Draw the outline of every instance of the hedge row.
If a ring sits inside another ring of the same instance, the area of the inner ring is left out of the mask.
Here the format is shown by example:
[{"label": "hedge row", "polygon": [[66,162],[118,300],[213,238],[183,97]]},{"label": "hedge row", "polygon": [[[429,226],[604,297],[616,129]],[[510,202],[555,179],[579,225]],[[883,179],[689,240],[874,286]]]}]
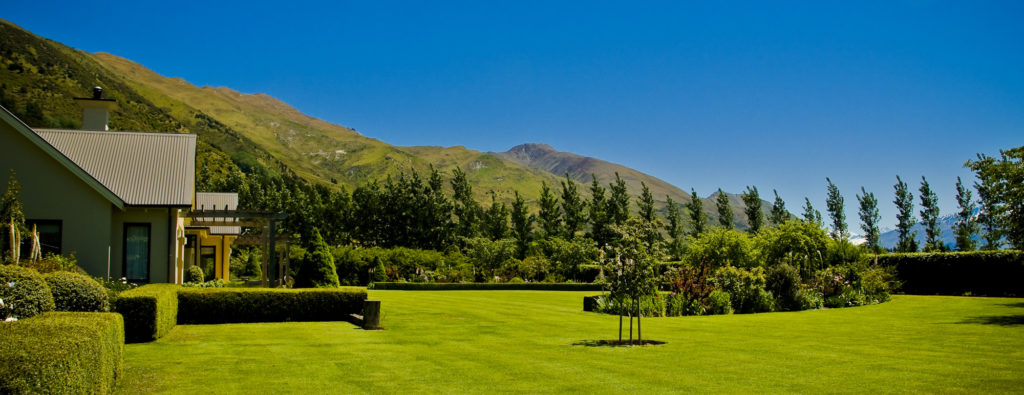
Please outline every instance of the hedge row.
[{"label": "hedge row", "polygon": [[548,291],[600,291],[603,287],[599,284],[577,283],[410,283],[388,282],[378,282],[372,284],[372,289],[385,290],[525,290]]},{"label": "hedge row", "polygon": [[178,294],[178,310],[177,323],[182,324],[203,324],[294,321],[338,321],[347,319],[349,314],[362,312],[363,301],[367,298],[366,288],[347,288],[293,289],[221,288],[183,288]]},{"label": "hedge row", "polygon": [[0,325],[0,393],[111,393],[124,373],[124,328],[121,315],[112,313],[49,312],[34,317]]},{"label": "hedge row", "polygon": [[999,296],[1024,296],[1024,251],[977,251],[974,252],[888,254],[878,256],[878,265],[896,267],[898,280],[902,282],[901,291],[910,294],[976,295]]},{"label": "hedge row", "polygon": [[112,306],[112,310],[124,316],[125,340],[129,342],[145,342],[158,339],[168,333],[177,324],[178,308],[178,291],[182,287],[172,284],[151,284],[121,293]]}]

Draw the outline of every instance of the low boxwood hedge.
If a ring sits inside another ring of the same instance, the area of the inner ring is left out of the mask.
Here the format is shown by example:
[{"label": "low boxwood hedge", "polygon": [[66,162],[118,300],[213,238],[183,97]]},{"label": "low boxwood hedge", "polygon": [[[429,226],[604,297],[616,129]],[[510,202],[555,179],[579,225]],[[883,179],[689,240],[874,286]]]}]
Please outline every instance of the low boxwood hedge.
[{"label": "low boxwood hedge", "polygon": [[361,312],[367,293],[365,288],[344,287],[340,288],[296,289],[220,288],[182,288],[178,295],[178,324],[202,324],[293,321],[339,321],[347,319],[349,314]]},{"label": "low boxwood hedge", "polygon": [[172,284],[151,284],[121,293],[112,304],[112,310],[124,316],[125,339],[129,342],[144,342],[158,339],[168,333],[177,324],[178,306],[178,291],[182,287]]},{"label": "low boxwood hedge", "polygon": [[976,295],[999,296],[1024,296],[1024,251],[976,251],[970,252],[888,254],[878,256],[878,264],[895,267],[902,292],[910,294]]},{"label": "low boxwood hedge", "polygon": [[373,289],[386,290],[525,290],[548,291],[600,291],[603,286],[599,284],[579,283],[410,283],[388,282],[379,282],[371,284]]},{"label": "low boxwood hedge", "polygon": [[124,348],[124,329],[121,315],[112,313],[49,312],[34,317],[14,322],[0,323],[0,393],[111,393],[124,372],[123,354]]}]

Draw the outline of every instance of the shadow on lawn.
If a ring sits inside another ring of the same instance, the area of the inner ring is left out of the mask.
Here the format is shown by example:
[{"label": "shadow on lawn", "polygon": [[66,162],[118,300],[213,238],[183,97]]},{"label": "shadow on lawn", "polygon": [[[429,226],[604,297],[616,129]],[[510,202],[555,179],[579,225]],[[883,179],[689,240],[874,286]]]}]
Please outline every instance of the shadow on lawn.
[{"label": "shadow on lawn", "polygon": [[582,340],[571,344],[575,346],[596,347],[621,347],[645,345],[659,345],[666,344],[666,342],[654,340],[642,340],[642,342],[634,340],[631,344],[629,340]]},{"label": "shadow on lawn", "polygon": [[1024,308],[1024,302],[1014,302],[1016,303],[1012,303],[1004,304],[1004,306],[1009,307],[1013,307]]},{"label": "shadow on lawn", "polygon": [[960,322],[963,324],[985,324],[989,325],[1012,326],[1024,325],[1024,314],[1016,314],[1018,315],[984,316],[972,317]]}]

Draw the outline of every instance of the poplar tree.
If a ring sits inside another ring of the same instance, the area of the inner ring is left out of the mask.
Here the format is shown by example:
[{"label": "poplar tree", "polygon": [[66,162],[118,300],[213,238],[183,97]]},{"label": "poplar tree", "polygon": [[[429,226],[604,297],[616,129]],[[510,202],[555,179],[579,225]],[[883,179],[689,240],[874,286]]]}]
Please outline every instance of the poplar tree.
[{"label": "poplar tree", "polygon": [[894,202],[898,209],[897,220],[898,241],[896,249],[899,252],[916,252],[918,248],[916,238],[916,231],[911,230],[916,221],[913,214],[913,196],[905,182],[897,175],[898,182],[894,185],[895,193],[895,198]]},{"label": "poplar tree", "polygon": [[983,236],[985,243],[981,248],[983,250],[998,250],[1002,244],[999,223],[999,209],[991,186],[975,182],[975,188],[978,193],[980,204],[980,209],[978,219],[979,224],[985,232]]},{"label": "poplar tree", "polygon": [[626,184],[617,171],[615,174],[616,179],[614,183],[609,183],[610,191],[610,197],[608,203],[607,213],[611,224],[618,225],[623,225],[629,217],[629,206],[630,198]]},{"label": "poplar tree", "polygon": [[941,234],[941,230],[939,222],[940,211],[938,205],[937,196],[931,188],[924,176],[922,176],[922,181],[919,190],[922,209],[920,210],[921,221],[925,228],[926,240],[924,251],[941,251],[944,247],[940,238]]},{"label": "poplar tree", "polygon": [[686,204],[689,213],[692,231],[690,235],[697,236],[704,232],[707,226],[707,217],[703,211],[703,201],[696,193],[695,189],[691,188],[691,202]]},{"label": "poplar tree", "polygon": [[959,251],[974,251],[977,247],[977,242],[972,238],[980,229],[977,221],[974,216],[976,206],[972,198],[972,193],[970,189],[964,187],[960,177],[957,177],[956,188],[957,193],[956,196],[959,208],[957,215],[957,221],[955,225],[954,232],[956,239],[956,246]]},{"label": "poplar tree", "polygon": [[832,229],[831,236],[837,240],[845,240],[848,236],[848,229],[845,217],[844,204],[844,200],[837,186],[827,177],[828,187],[828,193],[826,203],[830,218],[832,222]]},{"label": "poplar tree", "polygon": [[771,211],[770,216],[770,220],[774,226],[778,226],[786,222],[789,218],[789,214],[785,207],[785,203],[779,196],[776,190],[773,189],[774,198],[774,202]]},{"label": "poplar tree", "polygon": [[859,216],[861,220],[861,229],[863,230],[866,241],[866,245],[871,251],[880,252],[879,241],[880,233],[879,224],[881,220],[878,208],[877,199],[873,193],[868,193],[862,185],[862,194],[856,196],[859,204]]},{"label": "poplar tree", "polygon": [[525,258],[526,251],[529,247],[532,236],[532,224],[536,218],[528,214],[526,201],[521,196],[516,190],[512,204],[511,216],[513,235],[517,239],[519,260]]},{"label": "poplar tree", "polygon": [[814,209],[809,199],[810,198],[805,197],[805,202],[803,214],[803,221],[816,224],[819,228],[823,225],[822,218],[820,211]]},{"label": "poplar tree", "polygon": [[747,186],[746,191],[741,195],[745,205],[745,214],[747,215],[750,228],[749,229],[750,233],[756,234],[761,230],[764,220],[764,216],[761,208],[762,204],[757,187],[755,186]]},{"label": "poplar tree", "polygon": [[571,179],[568,172],[565,175],[565,180],[561,182],[562,190],[562,212],[565,226],[564,230],[566,239],[572,239],[578,231],[582,230],[585,223],[585,204],[582,200],[578,191],[575,181]]},{"label": "poplar tree", "polygon": [[670,196],[666,195],[666,199],[667,209],[665,229],[671,241],[669,247],[669,251],[672,256],[672,259],[676,260],[681,259],[683,230],[682,227],[682,219],[681,214],[677,205]]},{"label": "poplar tree", "polygon": [[733,214],[729,202],[728,196],[719,187],[718,191],[718,195],[716,198],[716,204],[719,217],[719,224],[728,229],[733,229]]},{"label": "poplar tree", "polygon": [[600,183],[594,174],[592,174],[591,194],[592,196],[591,201],[588,205],[588,211],[591,227],[591,237],[597,244],[600,249],[608,244],[612,236],[610,227],[612,220],[612,209],[613,204],[607,198],[605,194],[605,189]]},{"label": "poplar tree", "polygon": [[975,171],[979,180],[985,188],[990,202],[992,222],[999,229],[997,237],[1005,236],[1007,242],[1017,249],[1024,249],[1024,146],[1000,151],[999,158],[989,157],[979,153],[977,161],[968,161],[965,165]]},{"label": "poplar tree", "polygon": [[[640,197],[637,201],[638,211],[641,220],[651,228],[656,230],[661,227],[661,221],[657,217],[655,209],[655,202],[652,194],[645,183],[641,182],[642,189]],[[662,236],[660,232],[655,231],[648,234],[649,238],[646,242],[651,245],[662,240]]]},{"label": "poplar tree", "polygon": [[546,182],[542,182],[542,188],[539,203],[539,210],[538,217],[540,225],[545,237],[553,237],[560,234],[561,230],[561,218],[559,210],[557,197],[551,191]]}]

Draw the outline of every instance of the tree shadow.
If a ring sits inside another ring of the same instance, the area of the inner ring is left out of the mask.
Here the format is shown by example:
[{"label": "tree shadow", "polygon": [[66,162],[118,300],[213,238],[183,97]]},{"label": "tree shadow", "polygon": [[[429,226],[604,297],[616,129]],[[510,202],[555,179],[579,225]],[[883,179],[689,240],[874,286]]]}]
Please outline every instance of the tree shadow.
[{"label": "tree shadow", "polygon": [[654,340],[647,340],[647,339],[640,341],[635,340],[631,343],[627,338],[623,340],[580,340],[571,344],[575,346],[596,347],[620,347],[658,345],[666,344],[666,342]]},{"label": "tree shadow", "polygon": [[963,324],[984,324],[989,325],[1012,326],[1024,325],[1024,314],[1016,314],[1018,315],[984,316],[972,317],[960,322]]},{"label": "tree shadow", "polygon": [[1004,304],[1003,306],[1009,307],[1013,307],[1024,308],[1024,302],[1014,302],[1016,303],[1012,303]]}]

